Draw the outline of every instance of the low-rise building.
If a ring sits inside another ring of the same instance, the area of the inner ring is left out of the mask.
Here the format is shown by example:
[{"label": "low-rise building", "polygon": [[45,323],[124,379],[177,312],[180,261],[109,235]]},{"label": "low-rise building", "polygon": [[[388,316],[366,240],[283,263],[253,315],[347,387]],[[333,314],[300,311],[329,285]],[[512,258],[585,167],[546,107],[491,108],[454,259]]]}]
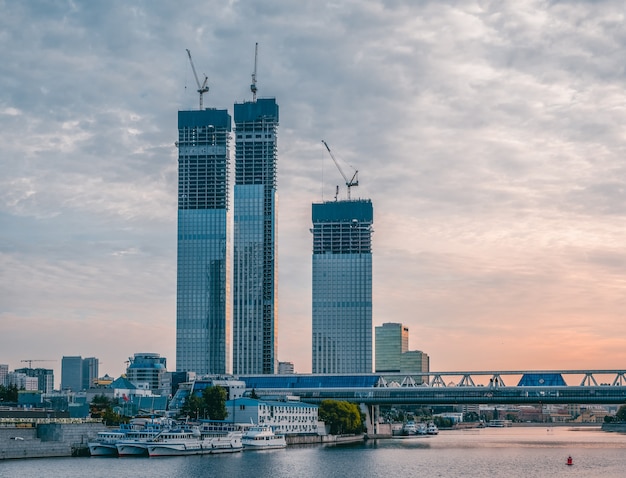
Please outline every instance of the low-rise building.
[{"label": "low-rise building", "polygon": [[236,423],[254,424],[270,426],[278,433],[289,434],[319,434],[318,406],[297,401],[278,401],[260,400],[248,398],[240,398],[225,402],[228,413],[227,420]]}]

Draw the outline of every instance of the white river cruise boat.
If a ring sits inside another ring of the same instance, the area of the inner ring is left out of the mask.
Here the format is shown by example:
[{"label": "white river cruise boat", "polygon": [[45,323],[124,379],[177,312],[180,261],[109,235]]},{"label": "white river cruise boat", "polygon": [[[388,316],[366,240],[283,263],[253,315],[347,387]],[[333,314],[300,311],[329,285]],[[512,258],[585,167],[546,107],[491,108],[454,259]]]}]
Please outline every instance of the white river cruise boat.
[{"label": "white river cruise boat", "polygon": [[153,457],[160,456],[175,456],[205,454],[227,453],[240,452],[243,448],[241,441],[241,434],[237,433],[229,433],[225,435],[213,437],[207,436],[203,436],[197,428],[192,430],[183,429],[164,431],[147,443],[147,448],[149,456]]},{"label": "white river cruise boat", "polygon": [[115,444],[126,437],[127,432],[121,429],[119,430],[104,431],[98,433],[96,440],[88,443],[89,452],[91,456],[117,456],[118,452]]},{"label": "white river cruise boat", "polygon": [[242,438],[243,447],[247,450],[258,450],[284,448],[287,446],[285,436],[283,435],[276,435],[270,426],[252,426],[245,431]]}]

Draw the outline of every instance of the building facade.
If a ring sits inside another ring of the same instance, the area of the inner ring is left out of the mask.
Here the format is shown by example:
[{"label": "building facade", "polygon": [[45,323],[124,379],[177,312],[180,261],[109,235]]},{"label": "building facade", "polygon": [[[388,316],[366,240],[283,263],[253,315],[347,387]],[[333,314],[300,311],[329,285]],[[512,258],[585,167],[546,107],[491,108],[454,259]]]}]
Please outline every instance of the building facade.
[{"label": "building facade", "polygon": [[371,239],[373,219],[373,208],[370,200],[345,200],[312,204],[313,239],[312,272],[312,373],[372,373],[372,258]]},{"label": "building facade", "polygon": [[82,389],[87,390],[93,387],[95,382],[99,377],[99,360],[94,357],[83,358],[82,369]]},{"label": "building facade", "polygon": [[399,372],[401,368],[401,364],[402,354],[408,351],[408,346],[409,332],[408,328],[399,323],[385,323],[380,326],[375,327],[375,372]]},{"label": "building facade", "polygon": [[33,377],[37,378],[38,382],[37,390],[38,390],[44,393],[51,393],[54,388],[54,373],[52,369],[38,368],[21,368],[15,370],[15,373],[22,373],[29,377]]},{"label": "building facade", "polygon": [[318,406],[297,401],[270,401],[247,398],[239,398],[225,402],[228,413],[227,420],[236,423],[248,424],[252,423],[262,426],[271,426],[275,432],[283,434],[318,434]]},{"label": "building facade", "polygon": [[82,368],[83,360],[81,356],[62,356],[61,375],[61,390],[69,390],[77,392],[82,390]]},{"label": "building facade", "polygon": [[277,281],[276,258],[276,197],[277,129],[279,118],[279,109],[275,99],[260,99],[234,105],[235,136],[234,230],[233,237],[233,374],[255,373],[270,374],[276,373],[277,361],[277,310],[276,293]]},{"label": "building facade", "polygon": [[226,110],[207,109],[194,111],[178,111],[178,224],[177,275],[176,350],[176,369],[182,372],[194,371],[200,374],[219,373],[230,373],[230,294],[228,250],[229,146],[231,118]]},{"label": "building facade", "polygon": [[[126,376],[127,380],[137,387],[142,386],[139,384],[147,384],[147,388],[153,392],[162,392],[162,379],[167,371],[166,364],[166,358],[157,353],[136,353],[134,356],[129,358],[129,364],[126,371]],[[166,390],[166,394],[169,394],[169,390]]]}]

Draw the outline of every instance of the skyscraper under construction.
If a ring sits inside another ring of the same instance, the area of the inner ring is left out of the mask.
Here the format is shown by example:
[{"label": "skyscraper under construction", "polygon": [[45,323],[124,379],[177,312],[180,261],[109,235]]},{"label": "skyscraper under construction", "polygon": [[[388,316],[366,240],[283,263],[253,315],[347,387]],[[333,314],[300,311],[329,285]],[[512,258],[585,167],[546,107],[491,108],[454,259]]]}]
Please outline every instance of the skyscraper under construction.
[{"label": "skyscraper under construction", "polygon": [[279,108],[274,99],[256,99],[256,93],[254,100],[234,105],[235,137],[234,233],[233,238],[233,374],[276,374],[277,360],[277,307],[276,232],[276,200],[277,130],[279,118]]},{"label": "skyscraper under construction", "polygon": [[372,373],[372,258],[371,239],[373,219],[373,208],[370,199],[348,200],[312,204],[313,241],[312,270],[312,373]]}]

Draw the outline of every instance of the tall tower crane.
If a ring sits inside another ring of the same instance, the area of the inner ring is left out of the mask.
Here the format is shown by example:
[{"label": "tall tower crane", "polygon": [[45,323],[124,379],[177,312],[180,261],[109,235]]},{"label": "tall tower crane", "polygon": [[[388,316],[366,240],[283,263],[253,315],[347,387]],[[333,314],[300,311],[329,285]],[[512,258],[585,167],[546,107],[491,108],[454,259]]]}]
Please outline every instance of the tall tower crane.
[{"label": "tall tower crane", "polygon": [[46,362],[53,361],[55,360],[35,359],[25,359],[20,361],[23,362],[28,363],[28,368],[31,368],[32,370],[32,362]]},{"label": "tall tower crane", "polygon": [[255,45],[255,53],[254,66],[254,70],[251,76],[252,76],[252,81],[250,87],[253,97],[253,101],[256,102],[257,87],[256,85],[257,81],[256,77],[257,73],[257,68],[258,46],[258,41]]},{"label": "tall tower crane", "polygon": [[203,94],[209,92],[209,87],[207,86],[208,78],[205,74],[205,76],[202,85],[200,83],[196,71],[192,58],[191,54],[189,49],[186,49],[192,69],[198,88],[197,92],[199,93],[199,109],[202,110],[203,108]]},{"label": "tall tower crane", "polygon": [[[351,187],[358,186],[358,170],[355,169],[355,171],[351,179],[349,180],[340,166],[328,145],[323,139],[322,141],[332,159],[343,178],[347,187],[347,197],[350,201],[350,195]],[[337,197],[337,193],[335,194],[335,201]]]}]

